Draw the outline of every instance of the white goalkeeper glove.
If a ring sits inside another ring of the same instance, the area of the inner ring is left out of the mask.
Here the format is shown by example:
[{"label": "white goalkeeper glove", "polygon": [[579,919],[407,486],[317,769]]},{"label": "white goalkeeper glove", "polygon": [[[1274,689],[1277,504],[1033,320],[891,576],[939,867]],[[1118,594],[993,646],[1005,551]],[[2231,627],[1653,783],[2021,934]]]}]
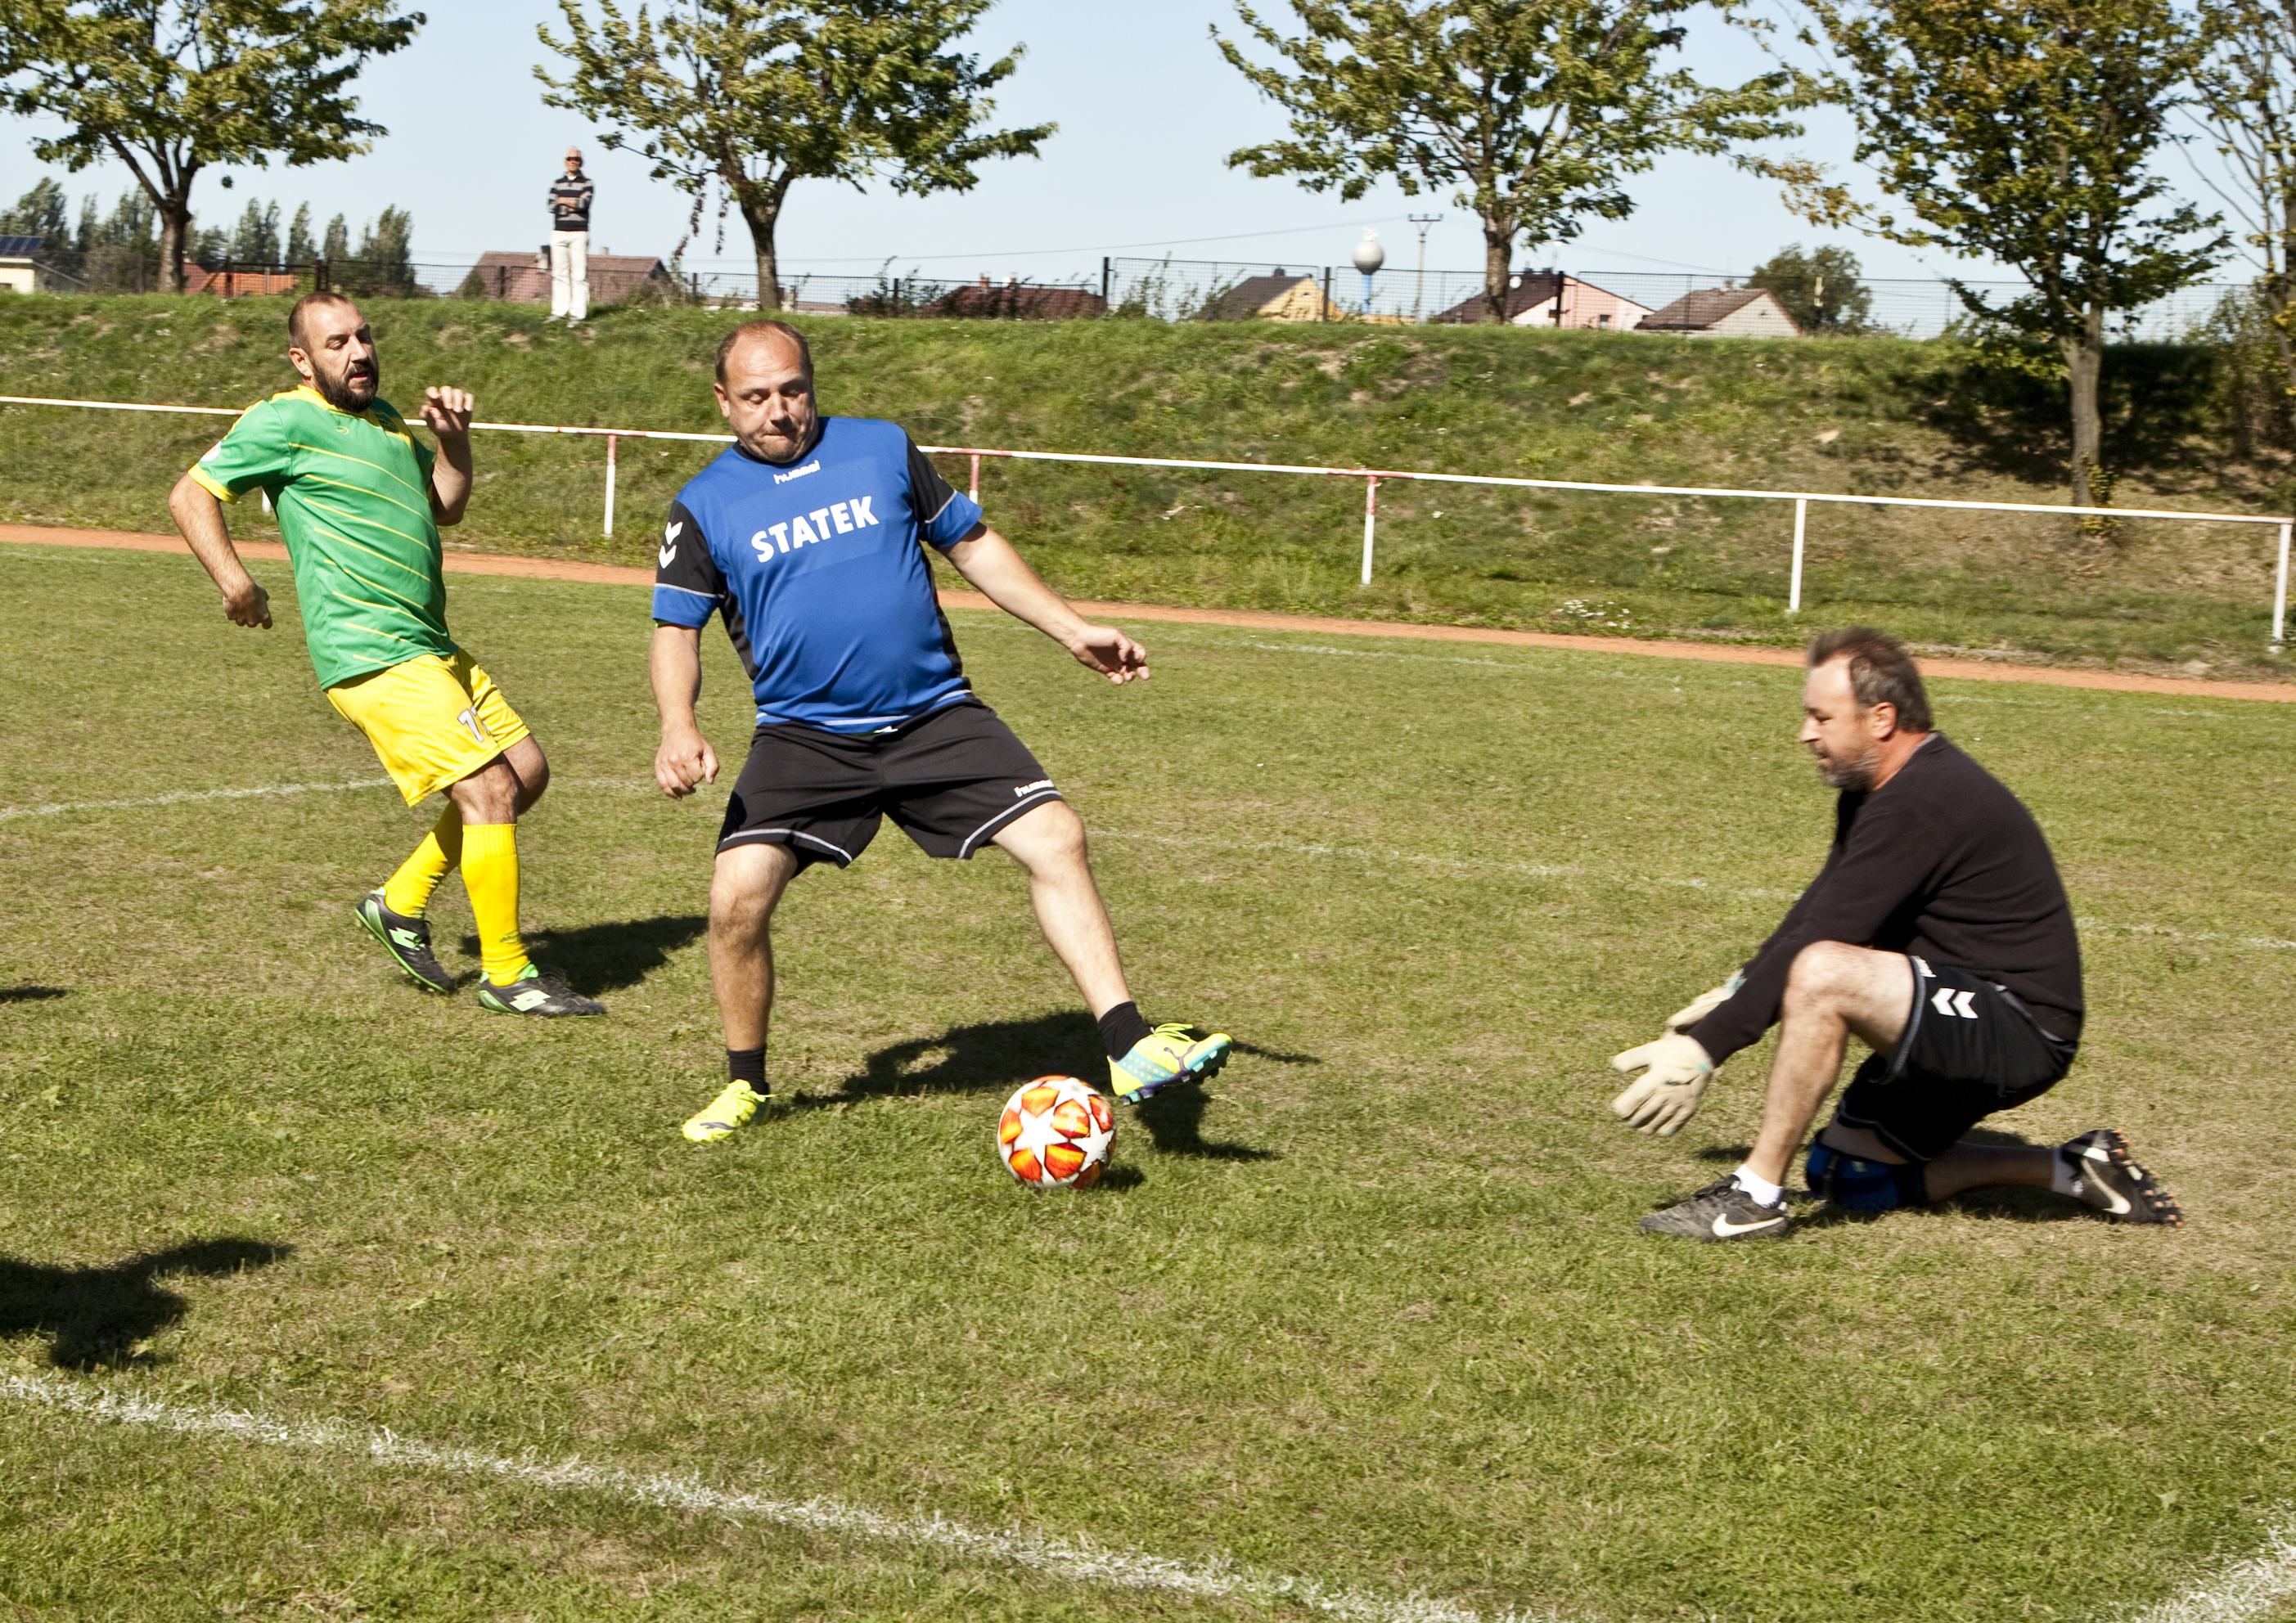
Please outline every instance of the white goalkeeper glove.
[{"label": "white goalkeeper glove", "polygon": [[1706,1051],[1696,1040],[1679,1032],[1670,1032],[1652,1042],[1615,1055],[1610,1063],[1620,1072],[1642,1070],[1643,1074],[1625,1088],[1611,1103],[1614,1113],[1638,1130],[1659,1135],[1673,1135],[1693,1116],[1717,1069]]},{"label": "white goalkeeper glove", "polygon": [[1735,995],[1744,983],[1742,971],[1734,974],[1724,983],[1702,994],[1668,1018],[1664,1025],[1669,1031],[1680,1031],[1698,1023],[1722,1004]]}]

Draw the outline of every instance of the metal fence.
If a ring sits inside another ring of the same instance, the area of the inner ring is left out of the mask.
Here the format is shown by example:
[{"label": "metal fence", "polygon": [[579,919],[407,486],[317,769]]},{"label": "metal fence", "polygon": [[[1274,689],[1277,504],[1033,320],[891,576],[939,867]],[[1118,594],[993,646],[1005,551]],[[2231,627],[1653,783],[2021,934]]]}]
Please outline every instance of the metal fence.
[{"label": "metal fence", "polygon": [[[1398,324],[1480,322],[1484,295],[1482,273],[1390,266],[1369,278],[1351,267],[1292,263],[1104,258],[1096,272],[1062,279],[946,278],[887,270],[871,276],[785,272],[779,284],[782,307],[800,314],[1006,319],[1074,319],[1113,315],[1163,320],[1269,320]],[[545,305],[551,300],[546,256],[521,251],[402,260],[221,261],[187,267],[187,293],[220,297],[276,296],[330,288],[357,295],[470,298]],[[1580,270],[1564,266],[1526,269],[1512,277],[1506,310],[1514,324],[1633,329],[1639,320],[1693,294],[1744,285],[1715,275],[1672,272]],[[755,272],[682,266],[647,257],[591,255],[590,304],[673,303],[747,309],[759,306]],[[1859,330],[1930,339],[1967,321],[1970,315],[1950,284],[1936,280],[1863,278],[1867,307]],[[2114,322],[2113,336],[2128,340],[2191,338],[2223,305],[2253,291],[2247,283],[2198,283]],[[42,285],[58,291],[155,292],[159,261],[148,252],[108,250],[77,266],[42,263]],[[2021,283],[1970,284],[2000,304],[2030,291]]]},{"label": "metal fence", "polygon": [[[1483,273],[1418,268],[1391,264],[1368,278],[1350,266],[1307,265],[1295,262],[1114,258],[1103,261],[1103,292],[1113,311],[1172,320],[1321,320],[1401,324],[1480,321],[1484,297]],[[1560,301],[1563,325],[1631,330],[1641,315],[1658,312],[1695,292],[1743,287],[1744,283],[1708,274],[1583,269],[1564,266],[1527,268],[1512,277],[1508,315],[1519,324],[1552,325]],[[1860,278],[1870,306],[1863,329],[1917,338],[1935,337],[1970,316],[1951,284],[1937,280]],[[2189,335],[2226,300],[2251,291],[2247,283],[2195,283],[2116,322],[2116,337],[2171,340]],[[1997,305],[2031,291],[2024,283],[1970,283]]]},{"label": "metal fence", "polygon": [[[919,447],[930,455],[967,457],[969,495],[980,499],[983,459],[1362,480],[1365,487],[1359,582],[1367,587],[1374,580],[1380,485],[1410,482],[1663,498],[1678,496],[1793,504],[1788,611],[1796,614],[1803,609],[1808,514],[1811,504],[1990,512],[2271,527],[2276,532],[2268,649],[2276,654],[2284,649],[2292,542],[2296,544],[2296,524],[2281,516],[2163,509],[2109,508],[1737,488],[1643,485],[1323,465],[1143,457],[1118,455],[931,445]],[[603,439],[605,443],[603,535],[611,537],[614,530],[619,441],[624,439],[728,443],[731,437],[721,433],[505,422],[473,422],[473,430]],[[0,405],[220,416],[240,414],[233,408],[0,395]]]}]

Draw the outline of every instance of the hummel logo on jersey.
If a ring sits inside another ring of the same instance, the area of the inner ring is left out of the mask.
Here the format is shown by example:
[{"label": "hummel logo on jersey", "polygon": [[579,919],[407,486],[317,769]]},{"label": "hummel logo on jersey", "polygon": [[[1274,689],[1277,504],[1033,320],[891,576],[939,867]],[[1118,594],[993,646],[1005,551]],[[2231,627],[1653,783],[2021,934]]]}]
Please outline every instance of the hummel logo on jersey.
[{"label": "hummel logo on jersey", "polygon": [[1054,789],[1054,785],[1052,780],[1039,780],[1032,783],[1018,786],[1013,791],[1016,797],[1024,797],[1036,791]]},{"label": "hummel logo on jersey", "polygon": [[776,485],[785,483],[811,473],[818,471],[821,466],[820,461],[817,459],[803,466],[785,472],[777,472],[772,475]]},{"label": "hummel logo on jersey", "polygon": [[682,521],[674,521],[667,526],[664,532],[664,539],[658,554],[659,566],[666,569],[676,556],[676,545],[684,527]]},{"label": "hummel logo on jersey", "polygon": [[1957,991],[1941,986],[1931,996],[1931,1004],[1940,1014],[1973,1020],[1979,1017],[1973,1006],[1974,991],[1965,990]]},{"label": "hummel logo on jersey", "polygon": [[750,541],[762,561],[796,549],[857,529],[879,526],[880,521],[873,512],[873,497],[864,496],[833,503],[783,523],[776,523],[755,532]]}]

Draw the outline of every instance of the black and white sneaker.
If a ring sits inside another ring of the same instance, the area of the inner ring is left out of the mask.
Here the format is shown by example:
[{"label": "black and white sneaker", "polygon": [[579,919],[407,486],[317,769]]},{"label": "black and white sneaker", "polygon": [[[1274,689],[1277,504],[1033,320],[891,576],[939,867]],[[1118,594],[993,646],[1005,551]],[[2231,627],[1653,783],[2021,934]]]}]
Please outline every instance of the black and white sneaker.
[{"label": "black and white sneaker", "polygon": [[1640,1225],[1644,1232],[1715,1242],[1783,1236],[1791,1221],[1784,1201],[1775,1206],[1761,1205],[1732,1177],[1726,1177],[1698,1191],[1679,1202],[1644,1217]]},{"label": "black and white sneaker", "polygon": [[2116,1129],[2106,1127],[2090,1131],[2059,1146],[2056,1152],[2073,1176],[2072,1194],[2112,1220],[2123,1223],[2181,1225],[2184,1217],[2179,1204],[2149,1171],[2132,1159],[2127,1139]]},{"label": "black and white sneaker", "polygon": [[383,946],[404,972],[424,990],[449,994],[455,988],[454,980],[435,957],[430,944],[430,926],[425,919],[398,914],[385,906],[383,891],[379,888],[362,898],[354,910],[358,922]]},{"label": "black and white sneaker", "polygon": [[491,1011],[545,1018],[594,1016],[605,1013],[603,1004],[573,991],[562,978],[530,963],[522,974],[506,985],[498,985],[482,974],[477,985],[477,997],[481,1006]]}]

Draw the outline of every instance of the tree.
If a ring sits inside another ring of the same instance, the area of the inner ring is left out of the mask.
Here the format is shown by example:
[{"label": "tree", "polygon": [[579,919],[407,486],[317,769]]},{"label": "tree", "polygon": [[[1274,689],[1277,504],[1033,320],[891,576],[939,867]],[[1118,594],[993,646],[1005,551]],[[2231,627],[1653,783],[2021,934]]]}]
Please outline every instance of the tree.
[{"label": "tree", "polygon": [[[1515,242],[1567,242],[1579,234],[1583,218],[1624,219],[1635,208],[1624,183],[1670,152],[1722,152],[1733,143],[1800,133],[1782,114],[1808,99],[1797,75],[1774,71],[1731,90],[1711,86],[1661,59],[1684,48],[1688,0],[1289,0],[1306,37],[1289,38],[1236,0],[1242,26],[1285,65],[1261,65],[1213,30],[1226,60],[1291,116],[1291,138],[1234,152],[1227,162],[1262,176],[1290,174],[1313,191],[1336,190],[1352,202],[1381,178],[1391,176],[1407,195],[1453,186],[1456,204],[1477,212],[1485,241],[1484,319],[1503,323]],[[1713,0],[1705,9],[1745,26],[1742,0]]]},{"label": "tree", "polygon": [[982,0],[689,0],[653,18],[643,4],[631,20],[613,0],[602,0],[594,24],[578,0],[559,0],[568,36],[562,43],[542,27],[541,42],[567,58],[571,70],[562,80],[537,67],[548,102],[615,127],[601,137],[608,148],[633,150],[653,161],[653,177],[675,180],[693,195],[696,229],[710,187],[743,217],[754,246],[761,309],[782,307],[775,234],[786,197],[796,180],[818,177],[860,186],[873,175],[890,171],[896,190],[914,194],[972,188],[981,160],[1035,154],[1055,127],[984,129],[995,105],[985,94],[1015,69],[1020,48],[988,64],[953,48],[991,4]]},{"label": "tree", "polygon": [[410,297],[422,295],[411,262],[412,219],[408,211],[387,206],[373,223],[363,229],[355,254],[333,276],[334,284],[349,293]]},{"label": "tree", "polygon": [[2223,193],[2259,273],[2254,289],[2255,313],[2267,334],[2282,375],[2277,415],[2283,433],[2296,431],[2296,0],[2202,0],[2205,52],[2196,79],[2202,111],[2221,155],[2229,161],[2233,190]]},{"label": "tree", "polygon": [[1855,255],[1840,246],[1825,245],[1807,253],[1796,243],[1778,251],[1745,278],[1748,286],[1769,290],[1805,333],[1846,335],[1868,330],[1873,296],[1860,281],[1861,267]]},{"label": "tree", "polygon": [[291,265],[307,265],[318,257],[318,250],[311,237],[311,215],[309,206],[306,203],[299,207],[289,227],[283,254],[284,260]]},{"label": "tree", "polygon": [[331,262],[338,262],[349,258],[350,250],[348,225],[344,216],[339,213],[330,220],[325,231],[323,242],[322,257]]},{"label": "tree", "polygon": [[227,250],[231,258],[243,264],[270,265],[280,261],[279,209],[276,203],[260,204],[250,199],[236,227]]},{"label": "tree", "polygon": [[1810,0],[1817,29],[1837,60],[1827,86],[1857,122],[1855,161],[1869,166],[1880,188],[1911,209],[1911,221],[1866,208],[1812,165],[1777,165],[1794,208],[1820,225],[1856,225],[1890,241],[2002,261],[2025,276],[2032,291],[2001,304],[1956,280],[1955,292],[1977,319],[2041,347],[2068,386],[2072,445],[2070,485],[2075,504],[2103,504],[2111,490],[2102,459],[2101,384],[2106,316],[2142,307],[2199,278],[2215,261],[2227,239],[2202,237],[2218,221],[2172,198],[2154,167],[2200,60],[2200,38],[2164,0]]},{"label": "tree", "polygon": [[12,209],[0,214],[0,234],[30,235],[43,239],[43,252],[68,250],[73,246],[68,225],[68,201],[59,182],[45,177],[21,196]]},{"label": "tree", "polygon": [[77,171],[105,157],[116,157],[130,170],[158,213],[162,291],[181,292],[193,182],[203,168],[218,164],[299,167],[363,152],[383,128],[357,118],[348,87],[367,59],[404,47],[422,21],[422,13],[391,16],[396,0],[0,0],[0,102],[17,113],[51,117],[66,126],[62,135],[34,138],[34,154]]}]

